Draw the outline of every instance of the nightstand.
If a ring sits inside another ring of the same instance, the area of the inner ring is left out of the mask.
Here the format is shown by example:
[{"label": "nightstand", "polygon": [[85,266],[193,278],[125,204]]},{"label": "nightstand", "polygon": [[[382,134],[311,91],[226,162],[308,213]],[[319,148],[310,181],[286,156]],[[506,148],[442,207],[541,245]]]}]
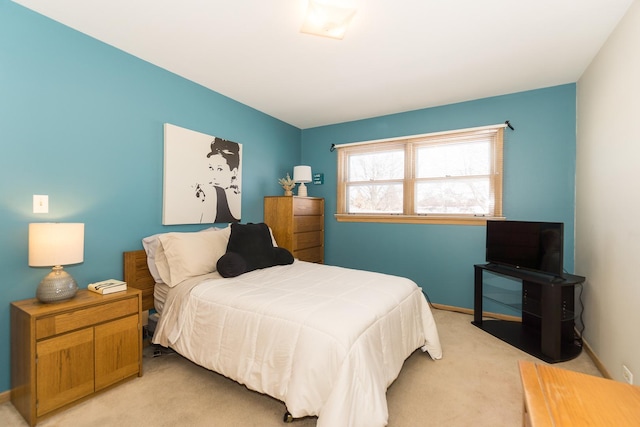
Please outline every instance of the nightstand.
[{"label": "nightstand", "polygon": [[11,303],[11,402],[32,427],[42,418],[129,378],[142,375],[141,292],[135,288],[122,292],[102,295],[81,289],[73,299],[59,303],[43,304],[34,298]]}]

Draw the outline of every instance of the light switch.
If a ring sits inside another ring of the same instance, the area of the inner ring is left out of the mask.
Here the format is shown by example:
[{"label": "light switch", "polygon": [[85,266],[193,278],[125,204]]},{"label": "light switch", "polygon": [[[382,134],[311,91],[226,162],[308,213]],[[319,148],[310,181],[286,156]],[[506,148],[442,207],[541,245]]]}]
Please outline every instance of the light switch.
[{"label": "light switch", "polygon": [[33,198],[33,213],[48,213],[48,195],[34,195]]}]

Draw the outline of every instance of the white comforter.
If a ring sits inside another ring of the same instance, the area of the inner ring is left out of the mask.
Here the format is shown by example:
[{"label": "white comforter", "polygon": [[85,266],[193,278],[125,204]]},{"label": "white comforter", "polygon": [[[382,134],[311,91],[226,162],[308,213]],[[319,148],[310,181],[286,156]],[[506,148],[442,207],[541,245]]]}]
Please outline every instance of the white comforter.
[{"label": "white comforter", "polygon": [[173,347],[176,351],[198,364],[233,379],[249,388],[281,400],[294,417],[318,415],[318,427],[354,426],[371,427],[387,425],[388,416],[386,390],[398,375],[405,359],[417,348],[427,351],[434,360],[442,357],[437,329],[430,309],[419,287],[409,279],[376,273],[297,261],[292,265],[272,267],[247,273],[235,278],[222,279],[215,272],[203,280],[189,279],[170,291],[153,342]]}]

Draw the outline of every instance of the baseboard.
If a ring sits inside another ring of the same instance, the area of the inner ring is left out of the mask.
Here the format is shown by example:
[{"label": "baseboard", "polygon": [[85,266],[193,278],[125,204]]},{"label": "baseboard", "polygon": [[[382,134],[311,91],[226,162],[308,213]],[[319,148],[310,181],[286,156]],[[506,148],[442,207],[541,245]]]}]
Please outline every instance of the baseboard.
[{"label": "baseboard", "polygon": [[433,308],[447,311],[458,312],[460,313],[473,315],[473,310],[471,309],[463,308],[459,307],[440,304],[432,303],[429,305]]},{"label": "baseboard", "polygon": [[0,404],[2,404],[10,401],[10,397],[11,391],[9,390],[0,393]]},{"label": "baseboard", "polygon": [[583,337],[583,350],[587,353],[594,363],[597,368],[600,372],[604,378],[613,379],[603,363],[594,352],[593,350],[586,340],[585,341]]},{"label": "baseboard", "polygon": [[[473,315],[475,310],[453,306],[432,303],[431,306],[434,308],[449,311],[457,312],[465,314]],[[502,314],[498,313],[486,312],[483,311],[483,318],[491,318],[495,319],[520,322],[522,318],[515,316]]]},{"label": "baseboard", "polygon": [[[611,375],[590,346],[583,338],[583,348],[584,350],[593,362],[604,378],[612,379]],[[440,304],[430,303],[431,307],[437,309],[461,313],[471,315],[473,316],[475,310],[465,308]],[[521,321],[521,317],[499,314],[500,313],[483,312],[483,317],[493,318],[501,320],[516,321]]]}]

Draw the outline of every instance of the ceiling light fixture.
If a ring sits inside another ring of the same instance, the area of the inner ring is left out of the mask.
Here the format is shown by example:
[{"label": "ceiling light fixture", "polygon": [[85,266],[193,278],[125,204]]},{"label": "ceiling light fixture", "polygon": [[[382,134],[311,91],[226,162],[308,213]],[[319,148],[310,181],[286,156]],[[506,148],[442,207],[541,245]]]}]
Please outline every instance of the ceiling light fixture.
[{"label": "ceiling light fixture", "polygon": [[349,24],[356,12],[356,8],[349,2],[344,0],[308,0],[308,4],[304,22],[300,31],[309,34],[316,35],[338,39],[343,39]]}]

